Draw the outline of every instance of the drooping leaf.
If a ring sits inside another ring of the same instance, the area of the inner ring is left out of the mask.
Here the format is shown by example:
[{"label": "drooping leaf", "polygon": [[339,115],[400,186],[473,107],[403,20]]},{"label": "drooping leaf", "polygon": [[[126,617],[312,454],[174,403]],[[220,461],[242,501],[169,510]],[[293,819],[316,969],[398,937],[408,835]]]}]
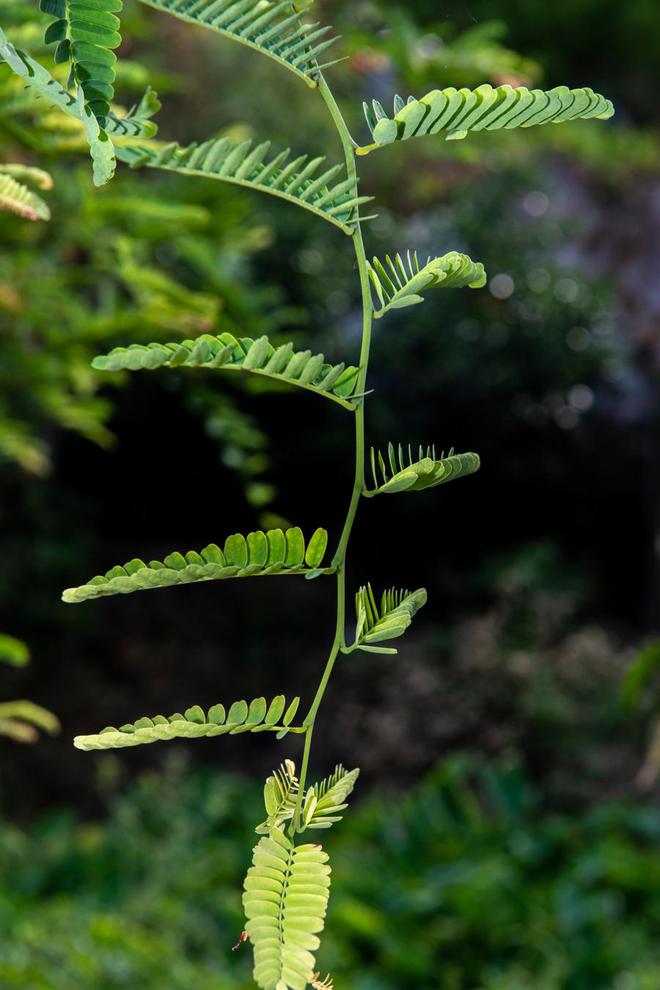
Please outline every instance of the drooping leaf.
[{"label": "drooping leaf", "polygon": [[80,115],[84,126],[91,155],[93,168],[93,180],[95,185],[100,186],[108,182],[114,175],[116,167],[115,149],[107,133],[101,126],[98,119],[93,113],[88,105],[83,101],[82,90],[78,90],[78,103]]},{"label": "drooping leaf", "polygon": [[407,629],[417,611],[426,604],[427,598],[426,590],[422,588],[414,591],[390,589],[382,593],[380,607],[378,606],[370,584],[360,588],[356,596],[356,613],[357,619],[355,640],[352,646],[346,648],[344,652],[350,652],[359,649],[369,652],[397,653],[397,649],[380,647],[376,644],[400,637]]},{"label": "drooping leaf", "polygon": [[359,369],[352,366],[326,364],[322,354],[313,355],[310,351],[295,351],[291,343],[275,346],[264,336],[255,340],[251,338],[238,338],[226,332],[216,336],[205,334],[193,340],[169,343],[131,344],[127,348],[117,347],[108,354],[96,357],[92,363],[94,368],[105,371],[130,370],[152,370],[164,367],[196,367],[246,372],[267,377],[283,383],[294,385],[319,393],[353,411],[358,401],[351,398],[356,386]]},{"label": "drooping leaf", "polygon": [[444,133],[447,140],[463,139],[471,131],[506,129],[535,126],[546,123],[559,123],[576,119],[609,119],[614,113],[613,105],[608,99],[588,88],[570,89],[561,85],[548,91],[503,85],[495,88],[485,83],[474,90],[449,88],[431,91],[419,100],[411,96],[406,103],[400,96],[395,97],[393,113],[390,118],[378,100],[371,105],[364,104],[365,115],[374,143],[357,149],[358,154],[367,154],[377,148],[394,142],[431,134]]},{"label": "drooping leaf", "polygon": [[284,738],[289,732],[300,733],[305,729],[291,725],[301,700],[296,696],[287,707],[285,697],[279,694],[268,704],[263,697],[254,699],[250,704],[242,700],[235,702],[226,710],[222,704],[216,704],[206,712],[199,706],[192,706],[183,713],[176,713],[167,717],[162,716],[144,717],[118,728],[110,727],[105,728],[99,733],[74,737],[74,747],[86,751],[122,748],[181,738],[213,737],[225,734],[238,734],[244,732],[276,732],[278,739]]},{"label": "drooping leaf", "polygon": [[306,209],[339,227],[347,234],[351,234],[356,224],[357,208],[372,198],[356,195],[354,180],[345,178],[336,181],[345,166],[337,165],[322,169],[325,158],[302,155],[290,161],[289,148],[267,160],[271,142],[264,142],[255,146],[250,139],[236,143],[227,138],[217,138],[183,147],[176,143],[164,145],[152,144],[124,146],[117,149],[117,156],[134,168],[144,166],[163,169],[228,182],[274,195]]},{"label": "drooping leaf", "polygon": [[[79,587],[65,589],[61,599],[69,604],[110,595],[131,593],[140,590],[228,578],[285,574],[303,574],[320,568],[327,544],[327,531],[320,529],[314,533],[307,547],[301,530],[295,527],[283,531],[279,529],[252,532],[245,537],[240,534],[228,535],[222,551],[216,544],[211,544],[200,552],[190,551],[183,555],[177,552],[171,553],[162,561],[154,560],[147,564],[139,559],[134,559],[122,566],[117,566]],[[334,568],[323,568],[323,573],[332,573]]]},{"label": "drooping leaf", "polygon": [[399,253],[393,259],[386,255],[385,264],[375,257],[368,270],[379,306],[374,312],[374,318],[380,318],[389,310],[407,307],[423,302],[422,294],[428,289],[439,286],[445,288],[479,288],[486,284],[486,275],[482,264],[473,262],[467,255],[456,252],[451,252],[440,257],[428,258],[424,265],[420,265],[417,254],[408,251],[404,259]]},{"label": "drooping leaf", "polygon": [[254,948],[254,980],[262,990],[305,990],[315,976],[315,961],[313,953],[319,948],[318,933],[323,930],[329,895],[330,872],[327,855],[318,844],[295,845],[279,828],[273,828],[268,836],[264,836],[254,848],[252,864],[245,879],[243,901],[247,921],[245,931]]},{"label": "drooping leaf", "polygon": [[40,0],[40,10],[56,18],[46,30],[45,39],[46,44],[56,43],[55,58],[56,63],[71,63],[71,81],[79,86],[84,98],[85,105],[97,120],[102,131],[106,128],[107,120],[114,94],[115,67],[117,60],[114,50],[121,45],[119,14],[123,6],[122,0]]},{"label": "drooping leaf", "polygon": [[[437,460],[435,446],[429,447],[425,451],[420,445],[417,460],[413,460],[412,450],[409,444],[406,459],[402,445],[398,444],[398,451],[391,442],[388,447],[387,460],[372,448],[370,457],[374,484],[374,488],[363,492],[366,497],[372,497],[379,494],[396,493],[404,491],[420,491],[438,486],[476,472],[480,466],[480,457],[475,453],[469,452],[455,455],[452,448],[445,457],[444,451]],[[376,464],[377,460],[380,471],[380,479]]]},{"label": "drooping leaf", "polygon": [[94,183],[101,186],[113,176],[115,168],[115,157],[111,141],[90,110],[85,105],[81,93],[79,98],[72,95],[38,62],[26,53],[15,48],[0,28],[0,58],[37,93],[42,96],[59,109],[83,124],[90,149],[94,170]]},{"label": "drooping leaf", "polygon": [[102,184],[112,178],[115,168],[115,154],[108,134],[119,137],[152,137],[158,128],[150,118],[160,108],[156,94],[148,89],[139,103],[124,118],[111,111],[107,115],[105,129],[101,128],[89,109],[85,107],[84,100],[68,92],[43,66],[24,51],[14,48],[0,28],[0,65],[3,61],[25,84],[35,96],[44,98],[52,105],[82,126],[88,141],[94,168],[94,180],[96,184]]},{"label": "drooping leaf", "polygon": [[304,22],[291,0],[171,0],[141,0],[159,11],[167,12],[189,23],[200,25],[247,46],[271,58],[300,77],[310,86],[315,86],[319,72],[331,65],[332,61],[319,64],[318,59],[338,39],[328,36],[330,28]]}]

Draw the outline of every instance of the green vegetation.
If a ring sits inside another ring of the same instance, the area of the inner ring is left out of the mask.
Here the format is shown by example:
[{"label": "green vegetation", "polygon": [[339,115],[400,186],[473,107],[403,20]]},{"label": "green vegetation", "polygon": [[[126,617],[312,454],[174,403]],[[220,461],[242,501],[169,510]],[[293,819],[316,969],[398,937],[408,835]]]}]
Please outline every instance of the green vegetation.
[{"label": "green vegetation", "polygon": [[[357,778],[340,769],[333,779],[309,787],[307,778],[315,723],[339,652],[347,652],[346,607],[346,569],[349,544],[365,483],[365,409],[374,317],[424,301],[420,293],[430,286],[481,288],[485,282],[484,267],[458,252],[430,259],[420,270],[417,254],[386,259],[390,272],[376,259],[370,266],[365,249],[361,208],[373,198],[360,194],[356,157],[373,149],[356,144],[317,58],[328,42],[309,48],[328,32],[306,27],[294,5],[249,0],[229,5],[212,0],[164,6],[171,14],[183,10],[185,19],[243,41],[299,73],[319,95],[333,123],[344,154],[344,166],[325,166],[325,158],[304,154],[291,160],[289,149],[270,158],[270,143],[214,138],[187,146],[134,143],[154,134],[150,118],[155,106],[144,102],[124,118],[110,117],[119,34],[121,2],[97,0],[91,9],[43,0],[41,8],[59,19],[46,30],[45,43],[59,42],[55,62],[73,62],[67,86],[76,86],[74,96],[39,63],[0,36],[0,55],[9,67],[48,100],[83,123],[91,150],[95,185],[105,184],[115,173],[115,156],[136,168],[145,166],[219,180],[281,197],[337,225],[351,240],[360,284],[362,327],[354,400],[355,466],[351,497],[330,566],[322,564],[329,538],[326,529],[317,529],[306,546],[300,528],[227,536],[223,550],[213,543],[200,552],[174,553],[146,564],[138,557],[62,594],[64,602],[74,603],[105,596],[207,580],[278,574],[304,574],[307,578],[336,573],[336,609],[334,638],[313,699],[298,729],[304,736],[304,751],[294,794],[266,795],[266,810],[277,817],[290,797],[295,800],[286,833],[275,823],[257,844],[244,886],[245,931],[254,948],[254,978],[261,990],[302,990],[320,983],[315,957],[328,906],[331,870],[328,854],[316,843],[295,843],[296,836],[315,826],[315,818],[327,797],[340,811]],[[581,118],[610,118],[614,112],[610,101],[588,89],[543,91],[485,85],[475,89],[434,91],[419,101],[394,99],[395,116],[389,120],[377,100],[367,118],[376,147],[411,137],[448,130],[447,139],[464,138],[470,130],[524,127]],[[80,748],[108,748],[152,742],[204,728],[196,734],[213,735],[227,731],[224,706],[218,705],[207,714],[197,705],[182,715],[148,717],[77,740]],[[383,596],[380,612],[371,593],[359,592],[355,648],[378,652],[392,648],[372,645],[403,634],[427,593],[423,588],[414,594],[393,590]],[[422,458],[406,465],[400,448],[398,468],[390,445],[390,478],[380,455],[383,480],[368,495],[428,489],[472,473],[480,466],[477,455]],[[289,731],[290,718],[277,726],[280,706],[260,698],[235,703],[228,714],[229,731],[275,727],[279,739]],[[265,336],[246,349],[243,366],[282,378],[280,354]],[[294,357],[285,350],[287,378],[296,379],[298,366],[309,384],[324,370],[322,355],[309,368],[310,351]],[[208,338],[199,340],[202,358],[209,359]],[[183,348],[183,357],[165,362],[170,369],[187,358]],[[382,308],[375,312],[372,283]],[[116,152],[108,134],[120,136]],[[339,819],[323,818],[326,828]],[[330,397],[328,391],[318,387],[319,396]]]},{"label": "green vegetation", "polygon": [[[660,967],[655,941],[658,825],[652,803],[658,766],[657,629],[649,616],[660,585],[641,548],[653,546],[657,437],[653,406],[653,223],[659,142],[651,76],[660,20],[652,0],[601,13],[590,0],[539,7],[514,0],[478,0],[440,20],[437,4],[328,1],[242,5],[238,24],[234,0],[131,3],[9,0],[3,7],[0,77],[0,338],[0,492],[3,553],[0,626],[31,642],[35,661],[26,669],[21,640],[2,638],[3,698],[34,697],[61,716],[66,732],[28,748],[3,741],[0,934],[8,951],[0,964],[0,984],[50,990],[253,987],[251,951],[242,941],[241,881],[262,984],[298,985],[301,965],[316,990],[334,980],[335,990],[656,990]],[[300,954],[260,936],[272,925],[261,870],[274,897],[302,899],[326,932],[296,932]],[[341,818],[358,774],[340,766],[315,785],[306,780],[311,711],[317,721],[312,762],[325,772],[347,757],[364,767],[355,803],[342,826],[317,838]],[[349,544],[342,531],[350,487],[362,510]],[[442,763],[422,788],[416,783],[438,758],[465,748],[483,757]],[[333,628],[341,628],[332,680],[320,679]],[[294,843],[307,890],[285,890]],[[59,605],[52,592],[99,575],[66,593],[67,601],[102,600],[77,610]],[[226,767],[266,776],[262,803],[247,778],[226,776]],[[347,424],[357,424],[358,465],[346,456]],[[369,375],[357,355],[372,317]],[[97,772],[110,808],[100,816],[91,780]],[[223,580],[269,574],[302,576],[281,582]],[[176,764],[179,747],[214,773]],[[28,706],[18,736],[36,735]],[[514,771],[497,762],[501,753],[514,753]],[[166,773],[141,773],[172,757]],[[78,751],[131,748],[118,756]],[[157,596],[125,593],[165,587]]]},{"label": "green vegetation", "polygon": [[[539,990],[626,986],[653,990],[660,976],[660,955],[656,935],[660,909],[657,844],[660,839],[658,810],[611,803],[582,814],[549,814],[515,766],[474,766],[470,761],[455,760],[441,767],[405,798],[371,797],[354,808],[333,840],[334,881],[329,924],[318,964],[333,973],[335,986],[389,990]],[[131,986],[185,990],[201,984],[213,990],[246,990],[251,986],[249,953],[244,945],[231,952],[241,929],[240,881],[246,866],[245,845],[259,812],[253,785],[243,778],[192,773],[176,759],[164,774],[148,774],[113,803],[106,820],[84,824],[68,814],[50,815],[24,833],[6,823],[0,831],[0,866],[4,879],[0,896],[1,982],[3,987],[66,990],[92,985],[99,990],[119,990]]]}]

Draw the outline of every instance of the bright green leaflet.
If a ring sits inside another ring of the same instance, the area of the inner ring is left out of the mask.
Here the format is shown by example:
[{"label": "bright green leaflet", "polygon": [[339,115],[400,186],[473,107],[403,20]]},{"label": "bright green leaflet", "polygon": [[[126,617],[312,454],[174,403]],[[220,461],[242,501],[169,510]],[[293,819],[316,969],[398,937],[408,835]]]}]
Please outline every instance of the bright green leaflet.
[{"label": "bright green leaflet", "polygon": [[389,494],[407,491],[422,491],[474,473],[480,468],[480,457],[471,452],[456,455],[452,449],[446,457],[443,452],[438,460],[434,446],[424,449],[420,446],[418,451],[417,460],[413,458],[412,447],[408,445],[407,458],[400,443],[397,450],[391,442],[387,450],[387,458],[372,448],[370,452],[371,466],[374,488],[365,490],[363,494],[368,497],[380,494]]},{"label": "bright green leaflet", "polygon": [[[456,250],[421,262],[414,250],[367,261],[360,208],[370,199],[358,193],[357,157],[396,141],[440,132],[450,139],[463,138],[470,132],[612,116],[611,103],[591,90],[560,87],[547,91],[483,85],[475,90],[436,89],[420,100],[395,98],[392,118],[377,101],[365,110],[373,142],[361,147],[353,140],[318,60],[330,42],[327,29],[306,23],[295,4],[277,0],[143,0],[151,6],[255,49],[303,79],[326,107],[341,143],[345,164],[327,166],[322,158],[307,153],[292,159],[288,150],[272,156],[269,143],[232,142],[223,137],[184,147],[149,142],[150,118],[157,106],[149,95],[120,123],[107,113],[107,133],[142,139],[118,145],[117,157],[135,167],[155,167],[227,182],[279,196],[340,228],[352,241],[362,299],[362,336],[356,365],[326,364],[324,357],[259,338],[224,333],[176,343],[132,345],[95,358],[94,366],[103,370],[207,369],[247,372],[306,389],[341,405],[354,416],[355,460],[353,482],[343,526],[330,560],[325,559],[328,534],[319,528],[307,542],[298,528],[230,535],[224,543],[150,562],[135,559],[64,593],[64,601],[75,602],[155,588],[237,577],[276,575],[336,576],[336,619],[332,644],[315,694],[305,714],[293,724],[299,699],[287,706],[283,695],[202,709],[199,705],[167,717],[158,715],[75,739],[79,749],[128,747],[163,740],[255,732],[304,735],[300,772],[289,758],[267,779],[264,791],[265,819],[255,828],[260,837],[245,882],[243,901],[247,920],[246,933],[254,948],[254,978],[261,990],[302,990],[332,986],[331,978],[321,981],[314,964],[327,907],[331,873],[326,852],[317,844],[300,844],[297,837],[306,830],[328,829],[341,819],[359,772],[338,767],[324,782],[307,785],[310,755],[316,719],[338,655],[358,651],[396,653],[388,643],[403,636],[428,598],[425,590],[386,590],[378,603],[369,584],[356,591],[356,632],[347,639],[346,600],[347,553],[360,499],[385,494],[421,492],[474,473],[480,466],[476,453],[436,455],[435,448],[388,447],[384,455],[371,450],[372,488],[366,481],[365,416],[373,319],[421,303],[430,288],[480,288],[487,279],[482,265]],[[66,112],[85,122],[93,151],[101,139],[98,120],[37,65],[5,44],[0,53]],[[89,0],[108,14],[108,0]]]},{"label": "bright green leaflet", "polygon": [[443,90],[434,90],[418,100],[411,96],[406,103],[400,96],[395,96],[393,114],[390,118],[380,103],[364,104],[365,117],[373,138],[373,143],[356,150],[358,154],[365,155],[382,146],[414,137],[443,133],[447,140],[463,139],[472,131],[508,129],[583,119],[608,119],[614,112],[612,102],[588,88],[572,89],[562,86],[547,91],[504,85],[495,88],[486,84],[473,90],[448,88]]},{"label": "bright green leaflet", "polygon": [[401,309],[424,302],[423,293],[432,287],[453,288],[482,288],[486,282],[486,275],[482,264],[473,262],[468,256],[457,252],[451,252],[440,257],[429,259],[421,266],[416,252],[408,251],[404,260],[399,253],[393,259],[386,255],[385,265],[375,257],[369,268],[369,274],[378,304],[373,317],[379,319],[392,309]]},{"label": "bright green leaflet", "polygon": [[74,739],[75,748],[88,751],[123,748],[180,738],[214,737],[218,735],[268,731],[277,733],[277,739],[282,739],[290,732],[299,733],[305,731],[300,727],[290,726],[299,706],[300,698],[296,697],[288,706],[284,695],[278,695],[268,704],[265,698],[259,697],[248,703],[242,700],[232,703],[227,710],[223,704],[213,705],[206,714],[200,706],[193,706],[182,713],[176,713],[167,717],[159,715],[144,718],[117,728],[108,726],[98,734],[79,736]]}]

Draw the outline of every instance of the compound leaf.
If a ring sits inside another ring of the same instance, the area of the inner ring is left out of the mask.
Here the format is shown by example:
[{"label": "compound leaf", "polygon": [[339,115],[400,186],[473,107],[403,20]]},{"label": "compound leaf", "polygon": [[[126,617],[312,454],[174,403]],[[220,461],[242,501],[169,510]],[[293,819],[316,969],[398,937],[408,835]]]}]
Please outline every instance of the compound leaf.
[{"label": "compound leaf", "polygon": [[306,154],[290,160],[290,150],[286,149],[273,157],[267,158],[270,147],[268,140],[254,147],[251,139],[237,143],[227,138],[217,138],[183,147],[176,143],[164,145],[153,144],[125,146],[117,149],[117,156],[133,168],[144,166],[162,169],[224,181],[277,196],[306,209],[339,227],[344,233],[351,234],[357,222],[357,208],[372,197],[357,196],[355,182],[352,178],[339,178],[345,167],[338,164],[323,169],[324,157],[310,159]]},{"label": "compound leaf", "polygon": [[463,139],[471,131],[504,129],[562,122],[577,119],[609,119],[614,113],[613,105],[608,99],[588,88],[569,89],[561,85],[548,91],[503,85],[495,88],[485,83],[474,90],[449,88],[431,91],[419,100],[410,97],[406,104],[400,96],[395,97],[393,113],[391,118],[378,101],[373,101],[371,106],[364,104],[365,116],[373,138],[373,144],[356,149],[358,154],[367,154],[377,148],[391,143],[429,134],[444,133],[447,140]]},{"label": "compound leaf", "polygon": [[13,72],[24,79],[25,83],[59,109],[83,123],[87,137],[94,168],[94,183],[100,185],[109,180],[114,173],[115,161],[112,145],[107,135],[89,109],[85,107],[83,97],[79,99],[71,94],[58,82],[54,79],[47,69],[25,52],[14,47],[0,28],[0,56]]},{"label": "compound leaf", "polygon": [[114,348],[110,353],[96,357],[92,363],[94,368],[105,371],[130,370],[152,370],[165,367],[205,368],[247,372],[306,389],[320,394],[351,410],[355,408],[358,400],[352,397],[356,387],[359,369],[351,365],[325,363],[323,354],[314,355],[309,351],[295,351],[292,343],[275,346],[264,336],[255,340],[247,337],[237,338],[229,332],[216,335],[205,334],[195,339],[172,343],[135,344]]},{"label": "compound leaf", "polygon": [[203,26],[266,55],[301,78],[310,86],[315,86],[320,72],[333,62],[319,64],[318,59],[338,39],[328,36],[330,28],[304,22],[290,0],[276,0],[270,3],[259,0],[142,0],[148,5],[160,11],[169,13],[187,22]]},{"label": "compound leaf", "polygon": [[[371,448],[371,465],[375,488],[362,492],[367,498],[375,495],[408,491],[420,491],[438,486],[476,472],[480,466],[480,457],[475,453],[469,452],[455,455],[452,448],[445,457],[444,451],[437,460],[434,446],[428,447],[425,451],[420,445],[417,460],[413,460],[413,454],[409,444],[406,459],[402,445],[398,444],[398,451],[391,442],[388,446],[387,459],[380,453]],[[377,462],[381,477],[379,478]]]},{"label": "compound leaf", "polygon": [[26,85],[37,96],[45,98],[48,102],[83,126],[89,146],[93,164],[95,184],[100,185],[112,178],[115,170],[115,152],[108,134],[131,137],[151,137],[156,131],[156,125],[149,119],[159,107],[156,95],[149,89],[138,105],[124,117],[119,117],[111,112],[107,115],[105,129],[101,128],[97,119],[85,104],[82,92],[77,97],[68,92],[48,71],[45,67],[25,52],[14,47],[0,28],[0,58]]},{"label": "compound leaf", "polygon": [[396,653],[396,649],[384,648],[375,645],[401,636],[407,629],[417,611],[426,604],[427,598],[426,590],[422,588],[414,591],[390,589],[382,593],[380,608],[377,604],[370,583],[359,589],[356,595],[356,609],[357,621],[355,641],[345,652],[351,652],[357,648],[369,652],[389,652]]},{"label": "compound leaf", "polygon": [[281,829],[274,827],[254,848],[252,865],[248,871],[244,885],[243,904],[247,920],[245,931],[254,948],[254,980],[262,990],[305,990],[315,977],[315,961],[313,953],[319,946],[318,933],[323,930],[329,895],[331,869],[328,865],[328,856],[318,844],[294,845]]},{"label": "compound leaf", "polygon": [[352,792],[360,772],[358,768],[348,771],[341,765],[337,765],[331,775],[324,780],[310,788],[305,796],[302,806],[298,831],[302,832],[308,829],[326,829],[342,819],[342,812],[347,808],[347,798]]},{"label": "compound leaf", "polygon": [[[291,528],[284,532],[278,529],[248,534],[247,539],[239,533],[226,537],[223,550],[215,544],[210,544],[200,552],[189,551],[184,555],[174,551],[161,561],[154,560],[147,564],[136,558],[121,566],[115,566],[103,575],[98,575],[82,586],[66,589],[62,595],[63,602],[74,603],[110,595],[131,593],[135,591],[228,578],[284,574],[305,574],[312,570],[305,562],[305,542],[301,529]],[[319,529],[315,531],[309,543],[314,549],[315,558],[327,542],[327,532]],[[323,573],[332,573],[334,568],[323,568]]]},{"label": "compound leaf", "polygon": [[393,258],[386,256],[385,265],[375,256],[368,270],[379,306],[374,312],[374,318],[380,318],[389,310],[407,307],[423,302],[422,294],[428,289],[439,286],[445,288],[479,288],[485,285],[486,275],[482,264],[473,262],[467,255],[454,251],[440,257],[430,258],[421,266],[417,254],[408,251],[404,259],[399,253]]},{"label": "compound leaf", "polygon": [[244,732],[276,732],[279,740],[290,732],[300,733],[305,730],[301,727],[293,727],[291,723],[300,699],[295,698],[284,716],[274,721],[268,721],[267,714],[274,706],[283,711],[286,703],[283,696],[276,696],[269,706],[264,698],[256,698],[249,704],[243,700],[234,702],[226,713],[224,705],[216,704],[206,712],[198,705],[193,706],[182,713],[176,713],[167,717],[159,715],[141,718],[118,728],[107,727],[97,734],[76,736],[74,740],[74,747],[86,751],[122,748],[181,738],[213,737],[225,734],[238,734]]}]

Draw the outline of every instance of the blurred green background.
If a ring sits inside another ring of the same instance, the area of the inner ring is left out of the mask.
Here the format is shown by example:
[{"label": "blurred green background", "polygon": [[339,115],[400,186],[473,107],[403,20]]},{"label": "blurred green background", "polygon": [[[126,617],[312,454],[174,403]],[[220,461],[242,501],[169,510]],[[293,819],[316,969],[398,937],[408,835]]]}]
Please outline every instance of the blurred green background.
[{"label": "blurred green background", "polygon": [[[428,138],[364,159],[362,190],[375,196],[378,218],[367,225],[369,254],[415,247],[421,254],[463,249],[486,266],[490,284],[480,292],[441,293],[377,326],[368,418],[369,443],[411,441],[480,452],[482,472],[436,493],[363,505],[349,562],[349,581],[428,587],[430,600],[396,657],[355,655],[337,667],[315,736],[314,769],[326,774],[337,760],[364,768],[352,809],[327,838],[336,881],[319,966],[352,990],[656,990],[660,984],[660,792],[655,782],[660,570],[660,411],[657,376],[660,359],[660,116],[660,7],[655,0],[487,0],[390,2],[316,2],[320,19],[335,24],[349,58],[329,75],[356,135],[364,133],[360,101],[481,82],[592,86],[615,101],[614,121],[481,135],[451,145]],[[285,204],[210,182],[120,169],[110,186],[95,190],[78,136],[57,115],[29,108],[0,66],[0,158],[47,167],[54,178],[49,225],[0,214],[0,630],[28,643],[33,663],[1,668],[2,698],[28,697],[58,714],[63,731],[27,747],[0,738],[0,987],[34,990],[246,990],[251,986],[249,950],[230,952],[241,930],[240,889],[259,819],[262,779],[286,757],[299,758],[296,741],[277,744],[256,736],[145,748],[117,756],[77,753],[70,738],[150,713],[283,691],[311,699],[331,635],[334,601],[324,582],[231,582],[100,601],[79,609],[60,604],[59,591],[122,560],[201,545],[281,518],[338,535],[352,478],[352,439],[345,415],[328,402],[194,373],[116,376],[91,371],[90,359],[118,344],[176,339],[225,330],[294,340],[339,360],[357,353],[359,312],[352,255],[343,236]],[[222,133],[266,135],[278,146],[337,155],[336,139],[315,95],[262,58],[126,0],[117,91],[126,106],[151,82],[161,94],[160,134],[185,141]],[[32,0],[3,0],[0,23],[11,39],[46,61],[43,17]]]}]

